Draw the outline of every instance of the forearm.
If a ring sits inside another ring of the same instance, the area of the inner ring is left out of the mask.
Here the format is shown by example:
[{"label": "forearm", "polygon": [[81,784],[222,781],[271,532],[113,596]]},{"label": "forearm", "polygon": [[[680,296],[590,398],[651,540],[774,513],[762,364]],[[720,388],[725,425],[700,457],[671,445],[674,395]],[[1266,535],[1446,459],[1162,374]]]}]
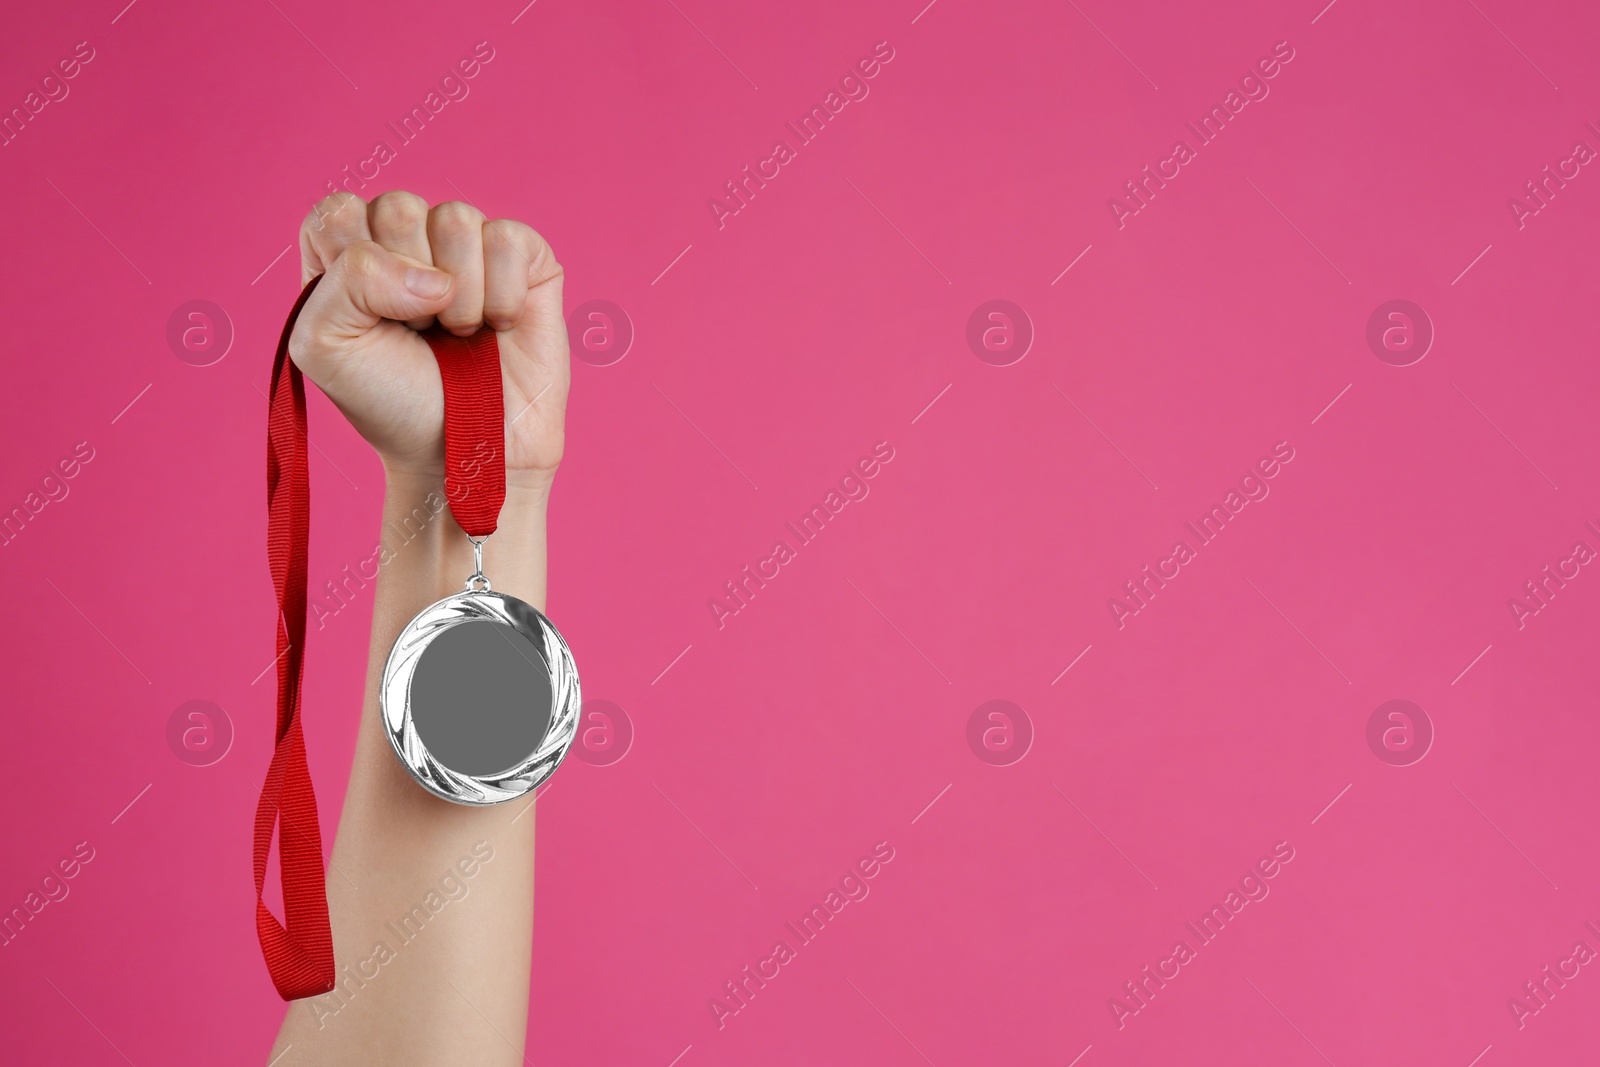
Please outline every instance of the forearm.
[{"label": "forearm", "polygon": [[[435,479],[391,471],[388,478],[368,674],[356,750],[327,880],[338,972],[336,993],[291,1005],[272,1055],[293,1043],[296,1063],[521,1063],[527,1012],[533,900],[534,814],[531,799],[485,809],[458,805],[436,798],[414,783],[394,755],[380,720],[378,691],[386,658],[397,635],[422,608],[461,589],[474,564],[470,543],[444,503],[443,485]],[[484,548],[484,569],[496,588],[543,610],[546,590],[546,489],[510,485],[497,529]]]}]

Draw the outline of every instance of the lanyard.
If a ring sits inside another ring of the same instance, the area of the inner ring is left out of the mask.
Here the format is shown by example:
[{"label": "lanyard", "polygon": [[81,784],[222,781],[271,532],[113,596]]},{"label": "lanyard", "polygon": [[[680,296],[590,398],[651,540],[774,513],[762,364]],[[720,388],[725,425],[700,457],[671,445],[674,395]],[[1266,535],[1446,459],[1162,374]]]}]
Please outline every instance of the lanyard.
[{"label": "lanyard", "polygon": [[[268,971],[281,998],[291,1000],[326,993],[334,988],[335,970],[318,813],[308,769],[301,713],[307,606],[307,570],[310,507],[306,400],[302,373],[288,357],[289,339],[298,315],[320,280],[320,275],[306,285],[290,313],[277,346],[270,387],[267,460],[268,558],[279,610],[275,747],[255,814],[253,862],[258,936]],[[436,326],[422,334],[438,360],[444,392],[446,472],[445,490],[453,515],[476,544],[495,530],[505,494],[504,415],[499,352],[495,332],[486,325],[470,338],[459,338]],[[277,829],[284,919],[281,923],[262,899],[273,830]]]}]

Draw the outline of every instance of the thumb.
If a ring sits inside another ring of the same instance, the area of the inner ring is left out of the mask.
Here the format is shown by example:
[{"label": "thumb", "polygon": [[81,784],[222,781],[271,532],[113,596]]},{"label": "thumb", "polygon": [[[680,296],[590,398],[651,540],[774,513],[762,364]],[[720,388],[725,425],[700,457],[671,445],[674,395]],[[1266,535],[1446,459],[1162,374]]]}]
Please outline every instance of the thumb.
[{"label": "thumb", "polygon": [[306,307],[319,342],[330,343],[358,338],[373,329],[382,320],[413,321],[430,317],[449,305],[453,282],[450,275],[416,259],[387,250],[371,240],[350,243],[330,268]]}]

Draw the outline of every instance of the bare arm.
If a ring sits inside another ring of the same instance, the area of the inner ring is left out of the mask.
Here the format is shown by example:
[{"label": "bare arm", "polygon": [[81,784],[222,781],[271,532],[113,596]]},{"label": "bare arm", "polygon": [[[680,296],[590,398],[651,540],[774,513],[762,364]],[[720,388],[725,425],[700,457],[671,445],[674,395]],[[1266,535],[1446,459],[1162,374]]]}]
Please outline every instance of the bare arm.
[{"label": "bare arm", "polygon": [[[323,202],[320,229],[310,221],[301,238],[308,274],[329,273],[303,312],[290,353],[384,456],[387,480],[369,667],[356,750],[327,880],[337,971],[335,992],[291,1004],[271,1055],[283,1067],[305,1064],[521,1064],[526,1027],[533,910],[534,813],[530,799],[487,809],[455,805],[434,797],[412,782],[393,754],[379,718],[378,688],[389,647],[412,617],[429,604],[460,589],[473,564],[469,542],[443,501],[441,386],[425,345],[396,319],[422,324],[431,310],[458,333],[470,333],[484,316],[499,329],[506,383],[508,490],[498,529],[485,547],[484,568],[497,588],[544,610],[546,583],[545,517],[555,465],[559,460],[567,368],[558,268],[544,243],[525,227],[505,229],[505,255],[500,232],[452,204],[449,213],[481,228],[479,247],[429,217],[419,251],[415,226],[388,228],[382,206],[348,197]],[[404,290],[405,268],[425,256],[454,276],[443,298],[420,299]],[[439,308],[472,286],[470,260],[476,254],[482,272],[463,316]],[[504,291],[521,285],[527,301],[512,317]],[[371,215],[371,239],[394,255],[385,259],[362,242]],[[343,260],[350,247],[364,248],[351,263]]]}]

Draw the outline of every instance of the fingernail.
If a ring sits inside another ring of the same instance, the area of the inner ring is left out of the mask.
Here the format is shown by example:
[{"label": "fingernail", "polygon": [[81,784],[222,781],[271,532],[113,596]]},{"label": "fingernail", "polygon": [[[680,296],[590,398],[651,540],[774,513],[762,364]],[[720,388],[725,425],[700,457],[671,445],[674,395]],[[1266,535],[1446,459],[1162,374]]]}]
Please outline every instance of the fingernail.
[{"label": "fingernail", "polygon": [[444,295],[449,289],[450,281],[449,275],[440,271],[417,268],[408,268],[405,278],[406,288],[414,294],[425,299],[436,299]]}]

